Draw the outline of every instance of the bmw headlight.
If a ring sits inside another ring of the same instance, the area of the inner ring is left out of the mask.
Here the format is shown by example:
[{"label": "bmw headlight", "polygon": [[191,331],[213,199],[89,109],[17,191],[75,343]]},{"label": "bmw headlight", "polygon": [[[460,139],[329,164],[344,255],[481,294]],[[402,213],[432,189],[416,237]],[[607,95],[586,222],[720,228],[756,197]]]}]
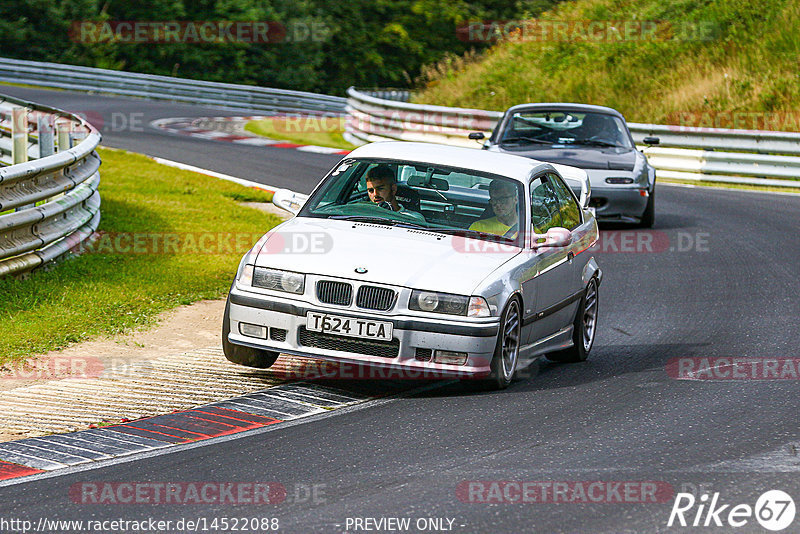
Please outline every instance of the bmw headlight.
[{"label": "bmw headlight", "polygon": [[250,265],[246,265],[240,278],[240,283],[247,284],[246,278],[249,273],[251,279],[249,285],[260,288],[298,294],[303,294],[305,285],[305,275],[289,271],[285,271],[260,267],[254,267]]},{"label": "bmw headlight", "polygon": [[410,310],[474,317],[486,317],[490,316],[490,310],[488,305],[482,297],[471,297],[442,293],[426,291],[414,290],[411,295],[409,305]]}]

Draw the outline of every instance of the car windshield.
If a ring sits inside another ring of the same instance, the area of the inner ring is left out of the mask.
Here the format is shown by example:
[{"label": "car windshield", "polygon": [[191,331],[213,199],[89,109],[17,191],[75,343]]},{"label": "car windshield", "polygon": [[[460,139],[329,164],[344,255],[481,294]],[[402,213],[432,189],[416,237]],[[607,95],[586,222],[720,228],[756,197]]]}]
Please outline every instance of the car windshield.
[{"label": "car windshield", "polygon": [[483,174],[472,170],[435,166],[429,164],[367,159],[346,159],[336,167],[307,201],[298,215],[306,217],[340,219],[386,225],[399,226],[450,234],[463,234],[479,239],[498,240],[517,244],[519,232],[520,208],[524,190],[518,181],[500,176]]},{"label": "car windshield", "polygon": [[500,143],[504,145],[580,145],[602,147],[632,148],[626,125],[619,117],[602,113],[582,113],[570,111],[543,110],[521,111],[514,113],[503,130]]}]

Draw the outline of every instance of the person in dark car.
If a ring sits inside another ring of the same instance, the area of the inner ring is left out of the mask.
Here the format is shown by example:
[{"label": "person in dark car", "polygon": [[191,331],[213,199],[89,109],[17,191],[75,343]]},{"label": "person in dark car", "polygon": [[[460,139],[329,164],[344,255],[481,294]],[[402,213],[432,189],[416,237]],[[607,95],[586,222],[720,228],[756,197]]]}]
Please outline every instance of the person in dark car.
[{"label": "person in dark car", "polygon": [[592,113],[587,113],[583,119],[580,129],[581,140],[596,141],[615,145],[619,144],[619,136],[612,120],[600,114]]}]

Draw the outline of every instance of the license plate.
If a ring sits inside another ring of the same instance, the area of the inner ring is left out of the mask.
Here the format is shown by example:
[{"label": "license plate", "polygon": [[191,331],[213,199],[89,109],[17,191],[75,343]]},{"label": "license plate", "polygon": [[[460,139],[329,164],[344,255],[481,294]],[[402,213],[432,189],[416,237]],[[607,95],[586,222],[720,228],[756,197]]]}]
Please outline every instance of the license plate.
[{"label": "license plate", "polygon": [[307,329],[313,331],[358,338],[374,339],[388,341],[392,341],[392,334],[393,324],[390,322],[376,321],[364,319],[332,315],[315,312],[307,312]]}]

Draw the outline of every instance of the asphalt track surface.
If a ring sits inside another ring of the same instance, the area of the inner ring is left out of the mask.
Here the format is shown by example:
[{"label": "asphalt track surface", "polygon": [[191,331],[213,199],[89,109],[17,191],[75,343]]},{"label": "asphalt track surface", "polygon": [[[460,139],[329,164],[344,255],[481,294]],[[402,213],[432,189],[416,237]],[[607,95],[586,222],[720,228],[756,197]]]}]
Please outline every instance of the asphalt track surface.
[{"label": "asphalt track surface", "polygon": [[[661,186],[658,190],[656,228],[647,234],[652,247],[624,245],[618,229],[603,229],[602,251],[594,253],[606,276],[600,288],[600,327],[589,361],[579,364],[542,364],[537,377],[520,379],[505,391],[486,393],[459,382],[310,419],[301,424],[248,433],[235,439],[219,440],[83,471],[64,471],[51,478],[26,481],[0,488],[1,518],[40,519],[160,519],[242,517],[278,517],[281,532],[369,532],[353,528],[355,518],[410,518],[413,533],[419,518],[453,518],[451,532],[768,532],[752,517],[736,530],[726,523],[729,507],[720,517],[723,527],[667,527],[676,492],[719,493],[719,504],[755,504],[760,495],[771,488],[786,491],[800,506],[800,382],[796,380],[677,380],[666,370],[673,357],[799,358],[798,291],[800,256],[800,196]],[[241,147],[226,143],[174,137],[146,128],[144,132],[104,132],[104,144],[177,160],[232,175],[307,191],[338,158],[278,149]],[[288,489],[288,500],[278,505],[90,505],[73,503],[68,492],[73,483],[86,482],[279,481]],[[598,502],[482,503],[457,490],[470,481],[496,481],[581,482],[602,481],[613,488]],[[120,110],[145,114],[145,122],[161,117],[223,115],[219,110],[6,87],[1,91],[68,109]],[[645,480],[667,489],[666,497],[627,503],[620,481],[632,488]],[[690,525],[699,509],[697,505],[684,514]],[[317,498],[306,498],[306,489],[317,485]],[[784,532],[797,532],[799,518]]]}]

